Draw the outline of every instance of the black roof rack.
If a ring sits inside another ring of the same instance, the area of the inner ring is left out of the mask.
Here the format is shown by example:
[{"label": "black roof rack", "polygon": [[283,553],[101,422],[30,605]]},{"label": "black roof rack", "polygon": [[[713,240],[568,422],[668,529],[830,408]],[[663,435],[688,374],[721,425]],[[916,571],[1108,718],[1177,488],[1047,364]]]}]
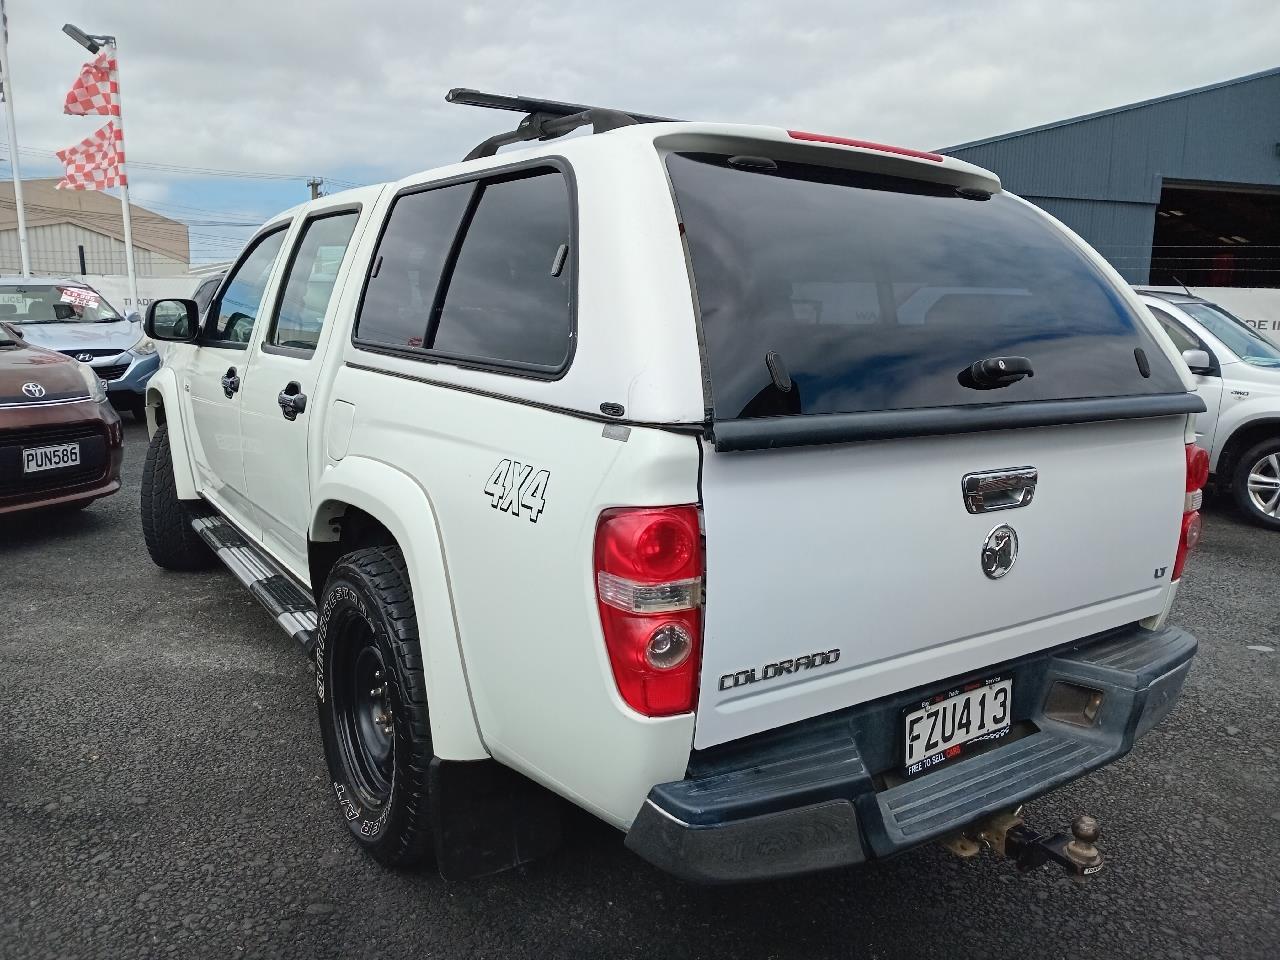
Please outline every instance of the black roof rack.
[{"label": "black roof rack", "polygon": [[599,107],[532,98],[497,95],[465,88],[453,88],[446,94],[446,102],[527,114],[514,130],[489,137],[470,151],[463,160],[470,160],[495,155],[499,147],[522,141],[547,140],[562,136],[581,126],[591,124],[595,134],[638,123],[669,122],[669,118]]}]

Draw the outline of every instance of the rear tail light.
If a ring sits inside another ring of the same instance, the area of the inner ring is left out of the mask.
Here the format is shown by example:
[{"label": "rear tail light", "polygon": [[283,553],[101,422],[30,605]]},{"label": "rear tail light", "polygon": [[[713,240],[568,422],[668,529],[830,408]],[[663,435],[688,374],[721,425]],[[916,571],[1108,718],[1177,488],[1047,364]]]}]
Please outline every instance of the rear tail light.
[{"label": "rear tail light", "polygon": [[599,612],[614,679],[621,695],[629,706],[646,716],[665,716],[691,711],[695,705],[701,639],[703,556],[698,509],[692,505],[656,508],[622,508],[603,511],[596,530],[594,564]]},{"label": "rear tail light", "polygon": [[1175,581],[1180,579],[1190,552],[1198,545],[1201,537],[1202,521],[1198,511],[1203,501],[1203,488],[1208,481],[1209,471],[1209,456],[1206,450],[1194,444],[1188,444],[1185,449],[1186,461],[1186,479],[1184,507],[1175,562],[1171,578]]}]

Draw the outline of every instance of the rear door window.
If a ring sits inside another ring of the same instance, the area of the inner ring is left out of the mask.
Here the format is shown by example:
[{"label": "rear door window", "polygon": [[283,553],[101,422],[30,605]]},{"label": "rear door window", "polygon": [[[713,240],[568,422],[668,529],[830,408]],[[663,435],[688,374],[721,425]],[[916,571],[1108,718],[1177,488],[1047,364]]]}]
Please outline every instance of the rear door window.
[{"label": "rear door window", "polygon": [[[1097,268],[1038,212],[1009,195],[962,197],[951,186],[783,161],[772,171],[734,167],[723,154],[677,153],[666,159],[686,237],[717,419],[898,410],[997,402],[1078,399],[1186,391],[1181,380],[1141,322]],[[998,390],[974,390],[960,376],[976,361],[1007,356],[1028,357],[1035,375]],[[1133,352],[1142,347],[1151,363],[1150,377],[1142,377]]]},{"label": "rear door window", "polygon": [[312,217],[304,226],[302,235],[295,249],[277,302],[275,318],[267,341],[269,345],[310,352],[316,348],[326,312],[333,293],[337,275],[359,216],[358,210]]}]

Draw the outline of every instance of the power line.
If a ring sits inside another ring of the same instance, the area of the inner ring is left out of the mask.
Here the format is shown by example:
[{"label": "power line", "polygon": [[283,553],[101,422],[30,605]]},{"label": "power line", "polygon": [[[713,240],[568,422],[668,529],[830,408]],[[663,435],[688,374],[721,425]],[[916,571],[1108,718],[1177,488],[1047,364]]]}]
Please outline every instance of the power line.
[{"label": "power line", "polygon": [[[182,165],[168,162],[156,161],[145,161],[130,159],[128,164],[131,168],[195,176],[212,176],[242,179],[275,180],[306,180],[315,176],[314,174],[237,170],[222,168]],[[20,156],[48,160],[54,157],[55,149],[43,147],[20,147],[18,151]],[[357,187],[357,183],[330,176],[324,176],[325,181],[347,187]]]}]

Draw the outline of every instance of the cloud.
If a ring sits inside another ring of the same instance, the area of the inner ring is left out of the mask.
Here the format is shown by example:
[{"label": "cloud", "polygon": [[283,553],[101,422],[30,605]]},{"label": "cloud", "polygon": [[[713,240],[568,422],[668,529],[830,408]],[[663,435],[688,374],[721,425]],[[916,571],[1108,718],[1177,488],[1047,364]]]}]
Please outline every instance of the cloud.
[{"label": "cloud", "polygon": [[56,148],[84,137],[97,119],[62,116],[61,101],[86,54],[59,32],[63,21],[119,36],[128,152],[131,160],[254,171],[280,171],[366,181],[397,177],[458,158],[477,141],[516,119],[443,104],[448,87],[466,86],[610,105],[682,117],[768,123],[928,147],[955,143],[1208,83],[1276,65],[1280,7],[1271,0],[1232,0],[1207,8],[1150,0],[1121,4],[1062,2],[918,2],[908,5],[826,0],[618,3],[614,2],[486,3],[326,0],[302,2],[155,0],[123,3],[9,0],[10,42],[22,145]]}]

